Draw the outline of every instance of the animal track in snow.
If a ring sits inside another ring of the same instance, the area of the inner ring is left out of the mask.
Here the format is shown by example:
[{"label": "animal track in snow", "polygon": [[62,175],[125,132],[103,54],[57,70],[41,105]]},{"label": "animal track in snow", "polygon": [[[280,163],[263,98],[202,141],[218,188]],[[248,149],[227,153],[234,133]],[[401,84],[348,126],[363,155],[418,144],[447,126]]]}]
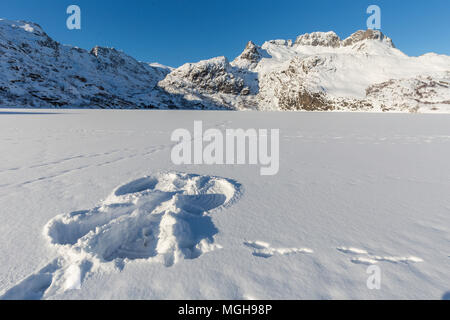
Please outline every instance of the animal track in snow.
[{"label": "animal track in snow", "polygon": [[116,188],[113,193],[93,209],[57,216],[45,226],[44,233],[51,245],[57,248],[61,256],[40,271],[32,275],[5,293],[0,299],[39,299],[79,287],[87,273],[101,268],[108,270],[122,267],[131,260],[141,259],[151,262],[161,263],[168,267],[184,259],[195,259],[205,253],[222,247],[214,243],[214,235],[218,232],[209,215],[213,209],[232,205],[240,193],[240,185],[233,181],[217,177],[168,172],[162,172],[136,180]]},{"label": "animal track in snow", "polygon": [[413,256],[383,256],[373,255],[369,254],[366,250],[348,247],[338,247],[337,250],[343,253],[353,255],[359,255],[359,256],[351,258],[350,262],[357,264],[362,264],[371,265],[375,264],[379,262],[402,263],[414,263],[423,262],[423,259]]},{"label": "animal track in snow", "polygon": [[368,254],[368,252],[366,250],[360,249],[349,247],[338,247],[337,250],[343,252],[343,253],[352,254]]},{"label": "animal track in snow", "polygon": [[243,244],[253,250],[253,255],[259,257],[265,258],[269,258],[275,255],[287,255],[301,253],[313,253],[313,250],[306,248],[275,248],[271,247],[268,243],[261,241],[247,241]]}]

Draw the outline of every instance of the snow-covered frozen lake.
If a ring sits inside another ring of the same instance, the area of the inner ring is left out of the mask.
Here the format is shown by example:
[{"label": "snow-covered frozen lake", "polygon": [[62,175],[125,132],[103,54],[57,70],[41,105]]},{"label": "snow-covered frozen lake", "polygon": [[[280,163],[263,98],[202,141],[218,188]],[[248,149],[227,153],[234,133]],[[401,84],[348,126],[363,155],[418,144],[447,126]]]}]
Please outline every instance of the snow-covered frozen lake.
[{"label": "snow-covered frozen lake", "polygon": [[[33,110],[0,109],[0,294],[3,298],[86,299],[377,299],[442,299],[450,290],[450,115],[327,113],[202,112],[188,111]],[[229,128],[280,129],[280,170],[276,176],[260,176],[259,167],[247,165],[172,165],[170,134],[177,128],[193,129],[194,120],[202,120],[205,127],[222,129]],[[369,276],[366,271],[371,264],[381,269],[381,290],[369,290],[366,283]],[[192,213],[180,220],[171,213],[179,209]],[[175,239],[169,231],[177,228],[178,235],[189,229],[190,233]],[[179,241],[192,242],[196,250],[180,250],[185,245]],[[208,214],[196,216],[201,206]],[[148,211],[156,218],[149,220]]]}]

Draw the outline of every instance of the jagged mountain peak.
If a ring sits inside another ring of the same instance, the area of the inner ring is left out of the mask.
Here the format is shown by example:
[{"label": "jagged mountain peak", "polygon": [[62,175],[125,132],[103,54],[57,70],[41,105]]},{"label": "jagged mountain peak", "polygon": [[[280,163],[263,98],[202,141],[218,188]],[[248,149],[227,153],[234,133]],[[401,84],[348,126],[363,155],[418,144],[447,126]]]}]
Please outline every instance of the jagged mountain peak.
[{"label": "jagged mountain peak", "polygon": [[316,32],[308,33],[298,36],[294,44],[298,46],[300,45],[305,46],[314,46],[331,47],[335,48],[341,46],[341,40],[337,34],[332,31],[327,32]]},{"label": "jagged mountain peak", "polygon": [[342,42],[342,46],[348,46],[353,45],[356,43],[366,40],[376,40],[381,42],[384,43],[390,47],[395,48],[395,46],[392,40],[388,37],[384,35],[381,31],[377,30],[367,29],[369,30],[359,30],[354,33],[350,36],[344,40]]},{"label": "jagged mountain peak", "polygon": [[315,32],[303,34],[297,37],[294,45],[299,46],[329,47],[333,48],[346,47],[351,46],[360,42],[367,40],[375,40],[385,44],[389,47],[395,48],[392,39],[384,35],[381,31],[377,30],[367,29],[369,30],[359,30],[354,33],[347,38],[343,40],[333,31],[325,32]]},{"label": "jagged mountain peak", "polygon": [[246,46],[245,49],[241,55],[241,58],[246,59],[250,61],[254,61],[260,56],[258,50],[259,50],[259,46],[258,46],[254,43],[251,41],[249,41]]},{"label": "jagged mountain peak", "polygon": [[249,41],[246,46],[244,50],[231,64],[240,68],[252,69],[257,66],[261,59],[270,56],[262,48],[251,41]]}]

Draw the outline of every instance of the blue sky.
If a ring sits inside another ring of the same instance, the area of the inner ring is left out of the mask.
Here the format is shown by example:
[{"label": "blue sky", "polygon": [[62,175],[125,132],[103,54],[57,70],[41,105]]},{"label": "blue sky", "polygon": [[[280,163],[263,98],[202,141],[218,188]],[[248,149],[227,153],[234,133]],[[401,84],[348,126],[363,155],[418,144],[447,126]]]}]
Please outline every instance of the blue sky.
[{"label": "blue sky", "polygon": [[[174,66],[222,55],[232,59],[242,51],[246,43],[251,40],[259,44],[272,39],[294,39],[297,35],[308,32],[334,30],[340,37],[345,37],[359,29],[365,29],[367,17],[366,8],[371,4],[380,5],[382,12],[382,31],[393,39],[398,48],[410,55],[419,55],[430,51],[450,55],[450,0],[412,0],[408,1],[396,0],[379,1],[351,0],[277,0],[208,0],[69,0],[10,0],[0,2],[0,18],[28,20],[39,23],[51,37],[60,42],[88,49],[96,45],[112,47],[122,50],[141,61],[156,62]],[[72,4],[80,5],[82,12],[82,31],[69,31],[66,27],[66,8]]]}]

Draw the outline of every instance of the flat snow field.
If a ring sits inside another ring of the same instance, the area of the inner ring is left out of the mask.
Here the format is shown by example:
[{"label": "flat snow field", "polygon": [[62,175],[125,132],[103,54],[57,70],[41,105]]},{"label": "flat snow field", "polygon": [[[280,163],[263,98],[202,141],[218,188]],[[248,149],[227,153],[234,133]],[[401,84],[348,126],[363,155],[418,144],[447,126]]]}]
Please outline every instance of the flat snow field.
[{"label": "flat snow field", "polygon": [[[0,109],[0,297],[6,299],[364,299],[441,299],[450,296],[450,115],[327,113],[291,113],[156,111],[40,110]],[[205,128],[280,129],[280,172],[274,176],[260,176],[259,166],[243,165],[173,165],[170,158],[172,130],[179,128],[193,130],[194,120],[202,120]],[[381,272],[381,290],[369,290],[367,268],[377,264]]]}]

